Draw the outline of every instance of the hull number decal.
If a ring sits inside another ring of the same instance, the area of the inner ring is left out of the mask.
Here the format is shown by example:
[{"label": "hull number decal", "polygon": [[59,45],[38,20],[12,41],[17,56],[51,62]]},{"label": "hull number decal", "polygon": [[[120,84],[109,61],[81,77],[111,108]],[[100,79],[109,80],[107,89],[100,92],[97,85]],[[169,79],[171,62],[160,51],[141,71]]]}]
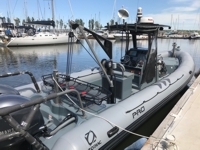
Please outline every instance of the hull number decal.
[{"label": "hull number decal", "polygon": [[145,107],[143,105],[142,107],[138,109],[132,113],[133,119],[137,116],[141,114],[145,111]]}]

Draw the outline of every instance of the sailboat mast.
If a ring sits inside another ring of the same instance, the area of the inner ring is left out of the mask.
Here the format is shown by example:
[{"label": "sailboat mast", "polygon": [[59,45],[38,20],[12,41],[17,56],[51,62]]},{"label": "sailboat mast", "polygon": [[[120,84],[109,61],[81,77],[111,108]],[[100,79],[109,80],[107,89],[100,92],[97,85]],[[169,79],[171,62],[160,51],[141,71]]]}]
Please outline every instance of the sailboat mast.
[{"label": "sailboat mast", "polygon": [[39,9],[39,4],[38,0],[37,0],[37,4],[38,14],[38,18],[40,21]]},{"label": "sailboat mast", "polygon": [[112,18],[115,22],[115,13],[116,9],[115,11],[116,7],[116,0],[114,0],[113,10],[112,15],[111,19]]},{"label": "sailboat mast", "polygon": [[27,13],[28,15],[27,10],[27,4],[26,0],[24,0],[24,9],[25,21],[29,21],[27,20],[28,18],[28,16]]},{"label": "sailboat mast", "polygon": [[[54,9],[54,0],[50,1],[52,2],[52,20],[55,22]],[[55,27],[53,27],[53,31],[55,34]]]},{"label": "sailboat mast", "polygon": [[54,0],[52,0],[52,20],[55,21],[54,10]]},{"label": "sailboat mast", "polygon": [[8,17],[10,18],[10,22],[14,21],[12,19],[12,18],[10,10],[10,1],[8,0],[8,4],[9,12],[9,16]]}]

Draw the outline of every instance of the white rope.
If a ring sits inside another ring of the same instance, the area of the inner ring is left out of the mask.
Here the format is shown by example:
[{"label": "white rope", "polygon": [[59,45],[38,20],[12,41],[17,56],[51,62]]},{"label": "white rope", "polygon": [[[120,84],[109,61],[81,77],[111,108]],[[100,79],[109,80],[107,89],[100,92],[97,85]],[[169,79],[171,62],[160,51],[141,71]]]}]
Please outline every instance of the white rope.
[{"label": "white rope", "polygon": [[[150,137],[139,134],[133,132],[125,129],[126,128],[121,127],[114,123],[101,116],[94,114],[83,109],[76,104],[68,95],[69,94],[65,94],[74,105],[75,105],[81,110],[96,117],[100,118],[106,121],[114,126],[115,126],[126,132],[131,134],[137,136],[144,138],[149,139]],[[170,141],[166,139],[161,138],[157,138],[152,136],[151,137],[157,139],[157,141],[154,141],[152,145],[152,149],[158,150],[158,148],[167,148],[164,150],[171,150],[170,147],[165,147],[164,145],[160,145],[162,144],[161,141],[166,141],[164,142],[169,143],[169,146],[172,146],[173,144],[173,149],[175,150],[179,150],[179,148],[175,142],[174,141]],[[62,92],[63,90],[57,82],[54,77],[52,77],[54,81],[60,89]],[[159,141],[159,144],[156,144],[158,146],[155,146],[155,142],[156,143],[158,143]]]}]

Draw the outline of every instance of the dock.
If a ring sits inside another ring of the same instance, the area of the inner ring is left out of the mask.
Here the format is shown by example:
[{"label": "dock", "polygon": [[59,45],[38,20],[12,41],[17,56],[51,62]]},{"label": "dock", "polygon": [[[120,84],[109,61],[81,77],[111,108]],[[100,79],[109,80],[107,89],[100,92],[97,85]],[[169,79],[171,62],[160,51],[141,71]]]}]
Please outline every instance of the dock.
[{"label": "dock", "polygon": [[197,77],[197,78],[181,98],[165,118],[154,132],[146,142],[143,146],[141,150],[162,150],[166,149],[175,150],[199,150],[200,148],[200,129],[199,131],[200,123],[200,76]]}]

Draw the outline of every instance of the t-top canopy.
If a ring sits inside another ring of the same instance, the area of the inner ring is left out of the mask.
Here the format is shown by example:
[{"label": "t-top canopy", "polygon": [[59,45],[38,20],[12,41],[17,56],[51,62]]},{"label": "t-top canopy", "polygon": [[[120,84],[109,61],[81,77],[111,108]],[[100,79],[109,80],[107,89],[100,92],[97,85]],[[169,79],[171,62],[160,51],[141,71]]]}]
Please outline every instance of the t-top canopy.
[{"label": "t-top canopy", "polygon": [[171,27],[167,25],[154,24],[150,23],[143,23],[127,24],[128,23],[122,24],[118,24],[116,23],[115,25],[111,25],[110,27],[109,23],[107,26],[105,26],[108,30],[112,31],[116,30],[125,31],[131,31],[132,33],[134,32],[145,33],[154,32],[158,30],[163,30],[164,27],[168,27],[170,29]]}]

